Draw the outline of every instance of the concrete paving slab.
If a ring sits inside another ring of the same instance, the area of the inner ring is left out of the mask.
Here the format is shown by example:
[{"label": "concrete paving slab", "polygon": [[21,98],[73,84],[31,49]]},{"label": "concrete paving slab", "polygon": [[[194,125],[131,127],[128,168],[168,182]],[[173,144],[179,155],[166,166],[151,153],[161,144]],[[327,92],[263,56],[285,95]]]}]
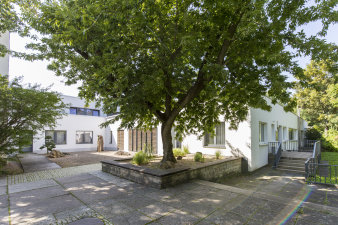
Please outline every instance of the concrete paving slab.
[{"label": "concrete paving slab", "polygon": [[101,200],[101,201],[90,204],[89,203],[89,207],[98,212],[102,215],[107,218],[112,218],[112,217],[124,215],[135,211],[135,209],[115,200],[109,199],[107,200]]},{"label": "concrete paving slab", "polygon": [[0,208],[8,208],[8,195],[0,195]]},{"label": "concrete paving slab", "polygon": [[2,188],[2,187],[7,185],[7,177],[1,177],[0,180],[0,188]]},{"label": "concrete paving slab", "polygon": [[126,195],[126,191],[120,189],[113,185],[110,185],[106,186],[97,186],[99,187],[92,186],[91,188],[81,189],[73,190],[75,189],[69,190],[69,191],[84,202],[88,204],[91,203],[96,202],[102,199],[111,199],[117,197],[121,197]]},{"label": "concrete paving slab", "polygon": [[67,225],[104,225],[104,224],[100,219],[96,218],[82,218],[84,219],[80,219],[76,221],[70,223]]},{"label": "concrete paving slab", "polygon": [[9,194],[25,191],[42,188],[53,186],[59,185],[53,180],[41,180],[41,181],[25,183],[16,184],[12,185],[8,185],[8,190]]},{"label": "concrete paving slab", "polygon": [[190,225],[194,224],[200,220],[200,218],[194,216],[190,213],[182,210],[175,210],[175,211],[168,214],[156,221],[156,223],[160,224],[173,225],[181,224]]},{"label": "concrete paving slab", "polygon": [[68,193],[67,195],[64,195],[46,199],[36,202],[28,206],[11,209],[11,217],[15,218],[16,217],[32,217],[32,218],[41,216],[42,215],[50,214],[64,211],[70,209],[76,208],[84,205],[78,200]]},{"label": "concrete paving slab", "polygon": [[92,209],[87,206],[80,206],[80,207],[69,209],[66,210],[61,212],[55,213],[53,214],[56,219],[58,224],[67,224],[70,222],[75,221],[81,218],[90,217],[97,217],[97,213]]},{"label": "concrete paving slab", "polygon": [[0,224],[9,224],[9,217],[8,208],[0,208]]},{"label": "concrete paving slab", "polygon": [[45,199],[50,199],[57,196],[60,196],[68,194],[62,187],[58,186],[50,186],[52,187],[48,187],[30,190],[28,191],[18,192],[11,194],[10,193],[11,205],[11,209],[33,205],[38,202]]},{"label": "concrete paving slab", "polygon": [[176,210],[175,208],[164,204],[159,202],[155,202],[151,204],[137,210],[144,214],[153,219],[157,219],[170,213]]},{"label": "concrete paving slab", "polygon": [[46,170],[62,168],[59,165],[49,160],[45,155],[41,155],[32,153],[26,153],[24,154],[20,154],[19,157],[21,163],[24,171],[26,173],[39,171]]},{"label": "concrete paving slab", "polygon": [[61,183],[67,190],[72,191],[70,190],[86,189],[90,189],[94,187],[98,187],[105,186],[109,185],[114,186],[114,184],[111,184],[99,178],[95,177],[90,179],[85,180],[81,180],[68,183],[64,183],[64,184]]},{"label": "concrete paving slab", "polygon": [[141,213],[137,211],[134,211],[120,216],[116,216],[112,218],[109,218],[109,221],[113,223],[115,225],[123,225],[127,224],[138,225],[144,225],[154,220]]},{"label": "concrete paving slab", "polygon": [[81,174],[76,176],[72,176],[66,177],[55,178],[56,181],[64,185],[70,183],[78,182],[94,179],[99,179],[95,176],[90,174],[85,173],[87,174]]},{"label": "concrete paving slab", "polygon": [[0,196],[8,194],[7,193],[7,187],[5,186],[1,187],[0,188]]},{"label": "concrete paving slab", "polygon": [[197,224],[215,224],[234,225],[243,225],[248,220],[240,215],[233,213],[220,210],[218,210],[204,219],[199,223]]},{"label": "concrete paving slab", "polygon": [[11,215],[11,225],[24,225],[22,224],[29,225],[43,225],[52,224],[56,224],[56,222],[52,214],[44,214],[36,215],[24,214],[26,215],[14,216],[16,215]]}]

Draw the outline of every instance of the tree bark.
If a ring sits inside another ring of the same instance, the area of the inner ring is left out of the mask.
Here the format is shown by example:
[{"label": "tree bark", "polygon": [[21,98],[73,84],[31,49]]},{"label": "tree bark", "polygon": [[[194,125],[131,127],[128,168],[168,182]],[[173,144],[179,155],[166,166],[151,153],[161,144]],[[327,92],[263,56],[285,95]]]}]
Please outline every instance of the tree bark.
[{"label": "tree bark", "polygon": [[177,162],[174,156],[173,151],[172,136],[171,131],[172,127],[172,123],[162,123],[161,128],[161,132],[163,147],[163,157],[161,163],[168,162],[168,161],[171,162],[175,163]]}]

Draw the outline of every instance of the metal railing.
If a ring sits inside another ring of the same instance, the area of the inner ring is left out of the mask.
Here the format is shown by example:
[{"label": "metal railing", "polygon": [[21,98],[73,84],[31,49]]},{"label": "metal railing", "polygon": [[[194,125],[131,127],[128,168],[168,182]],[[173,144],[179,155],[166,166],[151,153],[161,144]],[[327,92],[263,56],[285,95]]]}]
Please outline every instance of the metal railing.
[{"label": "metal railing", "polygon": [[275,149],[277,149],[279,144],[281,143],[277,141],[273,141],[275,142],[268,142],[268,152],[271,153],[275,153],[273,152],[277,150]]},{"label": "metal railing", "polygon": [[298,145],[298,140],[287,140],[282,142],[282,147],[283,151],[298,151],[299,146]]},{"label": "metal railing", "polygon": [[318,140],[312,140],[304,139],[302,146],[304,148],[313,148],[315,144],[317,141]]},{"label": "metal railing", "polygon": [[305,163],[305,179],[307,183],[329,184],[338,184],[338,165],[329,165],[328,162],[321,161],[321,142],[317,140],[314,144],[312,157],[308,159]]},{"label": "metal railing", "polygon": [[281,157],[282,151],[282,147],[281,143],[277,142],[278,143],[277,148],[275,148],[273,152],[272,152],[274,156],[274,159],[273,168],[277,168],[279,162]]}]

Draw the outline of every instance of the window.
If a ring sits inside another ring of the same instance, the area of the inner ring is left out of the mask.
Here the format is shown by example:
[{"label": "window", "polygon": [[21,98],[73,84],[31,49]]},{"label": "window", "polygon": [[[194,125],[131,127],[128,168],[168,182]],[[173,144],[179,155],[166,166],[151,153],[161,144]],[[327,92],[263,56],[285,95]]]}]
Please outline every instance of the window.
[{"label": "window", "polygon": [[296,131],[295,129],[289,128],[289,140],[296,140],[295,136],[297,135],[295,135]]},{"label": "window", "polygon": [[209,133],[206,134],[204,138],[204,146],[225,146],[225,124],[226,123],[222,122],[220,124],[215,127],[215,135],[213,136]]},{"label": "window", "polygon": [[77,108],[75,108],[71,107],[70,110],[70,114],[72,114],[76,115],[77,113]]},{"label": "window", "polygon": [[82,108],[70,107],[70,114],[79,115],[97,116],[100,116],[100,110],[90,109]]},{"label": "window", "polygon": [[66,137],[66,131],[62,131],[56,130],[57,131],[48,130],[46,131],[45,132],[45,137],[49,136],[52,137],[53,140],[56,145],[60,145],[67,144]]},{"label": "window", "polygon": [[99,112],[101,111],[97,110],[93,110],[92,113],[93,116],[100,116],[100,113]]},{"label": "window", "polygon": [[92,144],[93,142],[93,131],[76,131],[76,144]]},{"label": "window", "polygon": [[267,132],[265,131],[267,131],[266,127],[266,123],[260,122],[259,125],[259,142],[267,142],[266,137]]},{"label": "window", "polygon": [[110,133],[110,142],[108,143],[112,144],[113,136],[113,134],[111,130]]}]

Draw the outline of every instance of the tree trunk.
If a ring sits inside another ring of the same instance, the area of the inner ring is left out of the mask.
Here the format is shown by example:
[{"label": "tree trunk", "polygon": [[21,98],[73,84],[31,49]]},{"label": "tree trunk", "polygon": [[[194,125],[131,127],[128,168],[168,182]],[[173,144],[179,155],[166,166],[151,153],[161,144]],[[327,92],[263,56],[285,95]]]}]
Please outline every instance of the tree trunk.
[{"label": "tree trunk", "polygon": [[172,134],[171,135],[172,124],[162,123],[161,128],[161,132],[163,147],[163,157],[161,162],[164,163],[169,161],[170,162],[176,163],[177,162],[175,158],[173,153]]}]

